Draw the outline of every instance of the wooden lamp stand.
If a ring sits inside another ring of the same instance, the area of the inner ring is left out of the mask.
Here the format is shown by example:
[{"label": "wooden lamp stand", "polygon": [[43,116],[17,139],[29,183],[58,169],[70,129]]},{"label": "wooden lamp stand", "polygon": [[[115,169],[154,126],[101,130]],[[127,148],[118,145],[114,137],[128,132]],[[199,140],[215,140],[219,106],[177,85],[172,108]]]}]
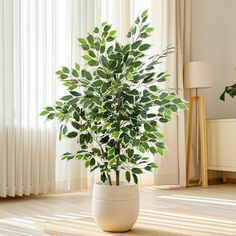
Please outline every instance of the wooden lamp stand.
[{"label": "wooden lamp stand", "polygon": [[[197,159],[198,157],[198,129],[199,127],[200,133],[200,138],[201,160],[201,178],[199,182],[201,183],[204,188],[208,187],[208,182],[207,161],[207,149],[206,128],[206,120],[205,105],[205,101],[204,96],[198,96],[196,92],[196,96],[192,96],[190,97],[189,116],[189,121],[187,147],[186,171],[186,186],[189,186],[189,181],[190,159],[191,150],[192,136],[192,130],[193,112],[193,108],[194,100],[196,103],[196,129],[197,155]],[[199,121],[200,125],[198,128],[198,119],[199,117]],[[199,109],[199,116],[198,113],[198,107]]]},{"label": "wooden lamp stand", "polygon": [[[205,101],[204,96],[198,96],[198,89],[204,89],[211,88],[213,83],[212,78],[213,78],[211,72],[211,67],[208,62],[204,61],[192,61],[185,64],[184,68],[184,72],[185,88],[188,89],[196,89],[196,95],[190,97],[189,117],[188,132],[187,149],[186,158],[186,186],[189,186],[190,162],[191,151],[192,139],[192,135],[193,111],[193,107],[194,101],[196,104],[196,131],[195,129],[196,137],[196,152],[197,164],[199,159],[199,146],[201,151],[200,156],[200,161],[201,165],[200,170],[201,171],[199,183],[205,188],[208,187],[208,176],[207,149],[206,126],[206,120],[205,105]],[[200,139],[198,134],[200,130]],[[200,145],[198,144],[200,140]]]}]

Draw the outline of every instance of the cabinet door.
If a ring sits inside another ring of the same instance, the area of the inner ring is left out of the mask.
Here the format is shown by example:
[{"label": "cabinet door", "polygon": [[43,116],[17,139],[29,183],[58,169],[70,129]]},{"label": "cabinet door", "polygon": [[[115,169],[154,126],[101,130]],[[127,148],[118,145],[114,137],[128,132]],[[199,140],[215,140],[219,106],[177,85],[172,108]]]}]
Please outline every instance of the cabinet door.
[{"label": "cabinet door", "polygon": [[207,129],[208,151],[208,169],[213,170],[232,171],[236,171],[236,119],[224,119],[222,120],[207,120]]}]

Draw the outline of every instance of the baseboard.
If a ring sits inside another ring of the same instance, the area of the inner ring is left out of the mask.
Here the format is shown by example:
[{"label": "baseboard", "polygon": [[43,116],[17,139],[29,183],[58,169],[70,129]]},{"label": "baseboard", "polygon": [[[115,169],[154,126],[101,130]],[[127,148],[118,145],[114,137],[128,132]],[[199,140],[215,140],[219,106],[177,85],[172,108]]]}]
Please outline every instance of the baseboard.
[{"label": "baseboard", "polygon": [[236,184],[236,179],[234,178],[227,178],[227,183],[229,183]]},{"label": "baseboard", "polygon": [[[208,180],[208,184],[211,185],[223,184],[224,182],[223,183],[223,178],[212,178]],[[200,185],[198,184],[199,180],[190,180],[189,182],[190,186],[193,185],[191,186],[195,186]],[[224,183],[229,183],[236,184],[236,179],[234,178],[227,178],[227,182]]]}]

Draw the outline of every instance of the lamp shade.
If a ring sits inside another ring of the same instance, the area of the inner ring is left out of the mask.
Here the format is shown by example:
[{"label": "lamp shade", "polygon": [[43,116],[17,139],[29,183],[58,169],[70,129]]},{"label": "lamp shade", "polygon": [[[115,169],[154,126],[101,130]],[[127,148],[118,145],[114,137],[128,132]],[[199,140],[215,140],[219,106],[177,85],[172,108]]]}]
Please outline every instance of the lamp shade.
[{"label": "lamp shade", "polygon": [[207,61],[193,61],[188,63],[187,63],[184,68],[185,84],[185,88],[208,88],[212,87],[212,77],[210,71],[210,67]]}]

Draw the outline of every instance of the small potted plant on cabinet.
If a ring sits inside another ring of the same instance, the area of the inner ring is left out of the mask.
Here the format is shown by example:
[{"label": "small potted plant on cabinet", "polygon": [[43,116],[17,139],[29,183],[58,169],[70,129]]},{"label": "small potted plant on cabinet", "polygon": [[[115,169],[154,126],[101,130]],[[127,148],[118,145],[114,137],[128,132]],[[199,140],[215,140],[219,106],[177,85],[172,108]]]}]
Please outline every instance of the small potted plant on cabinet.
[{"label": "small potted plant on cabinet", "polygon": [[[102,230],[120,232],[129,230],[137,220],[139,210],[138,175],[152,170],[157,167],[150,155],[164,155],[165,146],[160,128],[160,123],[164,123],[170,120],[172,112],[176,112],[180,109],[186,109],[185,101],[169,89],[161,89],[159,83],[165,82],[169,75],[165,72],[157,71],[156,65],[160,63],[174,49],[169,47],[159,55],[146,56],[145,52],[151,47],[145,41],[153,30],[146,22],[148,15],[147,9],[136,19],[134,24],[130,29],[127,36],[130,40],[130,44],[122,45],[116,41],[116,31],[112,29],[110,24],[104,22],[100,28],[96,27],[87,37],[78,39],[80,45],[85,53],[82,58],[87,62],[82,69],[78,63],[72,68],[63,67],[56,73],[63,84],[67,89],[66,95],[60,98],[53,106],[47,107],[40,114],[46,116],[48,120],[56,119],[61,123],[60,130],[60,139],[64,136],[69,138],[76,139],[78,143],[78,153],[71,153],[67,152],[62,155],[62,159],[68,160],[75,159],[84,161],[86,167],[92,171],[99,170],[101,182],[94,185],[92,207],[95,220]],[[119,180],[122,173],[128,184]]]}]

